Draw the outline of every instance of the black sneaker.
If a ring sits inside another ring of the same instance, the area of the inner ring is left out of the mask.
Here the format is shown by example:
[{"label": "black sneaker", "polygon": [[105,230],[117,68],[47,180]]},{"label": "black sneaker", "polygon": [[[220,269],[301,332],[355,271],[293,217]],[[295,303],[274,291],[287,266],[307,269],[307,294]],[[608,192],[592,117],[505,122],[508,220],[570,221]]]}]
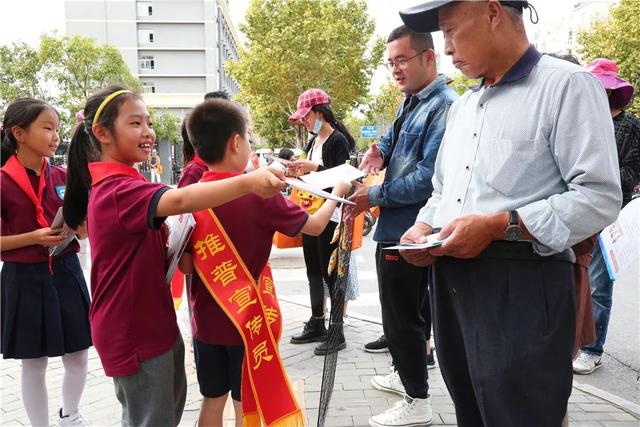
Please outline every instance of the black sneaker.
[{"label": "black sneaker", "polygon": [[366,352],[375,353],[380,353],[389,351],[385,335],[382,335],[376,340],[372,342],[365,344],[364,348]]},{"label": "black sneaker", "polygon": [[302,344],[307,343],[324,341],[326,339],[327,331],[325,326],[325,322],[324,317],[318,318],[311,317],[308,322],[306,322],[302,332],[300,335],[294,336],[292,337],[290,342],[293,344]]},{"label": "black sneaker", "polygon": [[436,368],[437,366],[435,359],[435,348],[433,347],[432,346],[431,351],[428,355],[427,353],[427,368],[428,370]]}]

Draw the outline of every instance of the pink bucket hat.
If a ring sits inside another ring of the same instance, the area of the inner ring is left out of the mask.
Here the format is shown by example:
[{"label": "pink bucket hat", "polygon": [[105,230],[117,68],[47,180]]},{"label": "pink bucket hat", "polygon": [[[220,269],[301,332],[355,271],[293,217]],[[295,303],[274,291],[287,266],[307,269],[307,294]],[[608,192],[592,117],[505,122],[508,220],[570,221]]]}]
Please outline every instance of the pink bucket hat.
[{"label": "pink bucket hat", "polygon": [[321,89],[312,88],[305,91],[299,96],[297,104],[297,109],[295,113],[288,118],[289,122],[298,122],[308,114],[312,107],[323,104],[329,104],[330,100],[329,95]]},{"label": "pink bucket hat", "polygon": [[633,86],[628,82],[618,76],[618,67],[615,61],[604,58],[597,58],[590,62],[585,68],[599,79],[606,90],[612,90],[609,100],[610,108],[620,109],[624,107],[630,102],[634,92]]}]

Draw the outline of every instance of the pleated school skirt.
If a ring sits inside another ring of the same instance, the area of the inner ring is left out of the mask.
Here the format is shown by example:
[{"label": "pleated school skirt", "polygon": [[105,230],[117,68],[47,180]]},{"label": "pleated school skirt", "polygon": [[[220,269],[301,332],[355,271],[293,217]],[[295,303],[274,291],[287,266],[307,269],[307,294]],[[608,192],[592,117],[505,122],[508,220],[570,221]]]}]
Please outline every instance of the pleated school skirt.
[{"label": "pleated school skirt", "polygon": [[53,276],[50,272],[48,263],[23,263],[5,262],[0,273],[1,315],[1,351],[5,359],[20,359],[58,356],[86,349],[92,345],[88,316],[90,300],[87,288],[77,254],[73,253],[54,258],[52,264]]}]

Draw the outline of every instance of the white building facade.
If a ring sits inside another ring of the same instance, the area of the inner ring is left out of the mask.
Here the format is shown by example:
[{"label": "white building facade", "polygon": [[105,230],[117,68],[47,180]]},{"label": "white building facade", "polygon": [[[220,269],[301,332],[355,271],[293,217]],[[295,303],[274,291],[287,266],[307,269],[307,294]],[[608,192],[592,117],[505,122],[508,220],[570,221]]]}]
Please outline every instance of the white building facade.
[{"label": "white building facade", "polygon": [[109,44],[118,49],[132,73],[138,77],[143,87],[146,104],[154,108],[165,108],[180,117],[195,105],[201,102],[206,91],[224,90],[232,96],[240,90],[237,84],[226,72],[224,66],[226,61],[238,58],[239,39],[229,13],[228,0],[65,0],[66,28],[68,35],[78,34],[84,37],[93,37],[98,44]]}]

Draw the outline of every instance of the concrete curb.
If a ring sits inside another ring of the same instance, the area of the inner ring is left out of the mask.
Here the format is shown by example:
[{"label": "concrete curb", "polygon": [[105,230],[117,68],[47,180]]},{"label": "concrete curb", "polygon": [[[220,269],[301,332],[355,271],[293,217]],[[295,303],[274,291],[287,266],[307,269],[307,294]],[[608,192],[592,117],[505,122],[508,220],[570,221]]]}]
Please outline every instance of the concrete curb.
[{"label": "concrete curb", "polygon": [[573,383],[573,387],[581,391],[595,396],[612,404],[612,405],[616,406],[640,420],[640,405],[593,386],[586,384],[582,384],[574,380]]},{"label": "concrete curb", "polygon": [[[580,383],[574,380],[572,386],[581,391],[592,395],[606,401],[632,415],[640,420],[640,405],[593,386]],[[375,317],[357,313],[350,313],[348,317],[371,323],[382,325],[382,319]],[[292,304],[310,308],[310,304],[303,304],[297,301],[294,301],[285,297],[278,297],[282,300]]]}]

